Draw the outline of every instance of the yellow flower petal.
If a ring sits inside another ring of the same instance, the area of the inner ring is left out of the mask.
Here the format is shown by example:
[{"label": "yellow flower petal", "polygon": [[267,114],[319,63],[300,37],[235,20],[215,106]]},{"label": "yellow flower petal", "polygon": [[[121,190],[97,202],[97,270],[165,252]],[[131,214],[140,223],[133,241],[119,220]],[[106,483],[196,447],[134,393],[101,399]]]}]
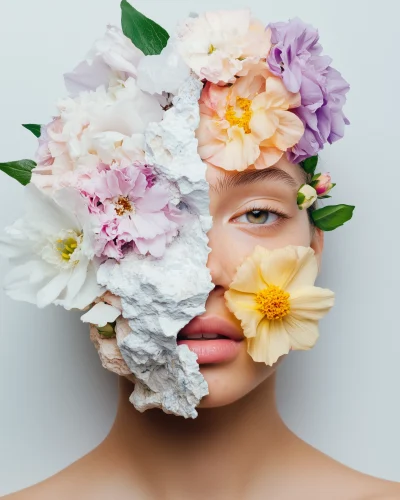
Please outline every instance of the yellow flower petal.
[{"label": "yellow flower petal", "polygon": [[309,247],[296,246],[292,246],[297,255],[297,264],[291,276],[284,285],[285,290],[291,294],[295,289],[314,284],[318,274],[318,264],[313,249]]},{"label": "yellow flower petal", "polygon": [[330,290],[312,286],[307,286],[294,290],[290,295],[290,309],[291,307],[290,315],[294,317],[298,320],[307,320],[318,321],[327,314],[334,304],[334,293]]},{"label": "yellow flower petal", "polygon": [[303,320],[299,320],[289,315],[282,320],[286,331],[290,339],[291,346],[295,350],[307,350],[312,348],[315,344],[319,336],[318,325],[317,321]]},{"label": "yellow flower petal", "polygon": [[252,293],[256,293],[262,289],[266,288],[267,284],[263,279],[260,268],[261,262],[268,257],[271,251],[258,245],[251,256],[244,261],[238,269],[235,278],[229,288],[243,292]]},{"label": "yellow flower petal", "polygon": [[258,326],[256,337],[247,340],[248,353],[255,362],[264,362],[268,365],[271,366],[277,361],[279,357],[289,352],[291,347],[290,339],[284,326],[283,320],[271,321],[264,319]]},{"label": "yellow flower petal", "polygon": [[270,251],[262,247],[260,247],[264,252],[264,257],[260,263],[260,269],[263,279],[266,283],[273,284],[285,290],[286,285],[292,279],[298,268],[298,254],[295,246],[287,246],[287,247]]},{"label": "yellow flower petal", "polygon": [[256,335],[258,325],[263,318],[263,314],[257,309],[257,305],[254,299],[254,294],[238,292],[232,289],[225,292],[225,297],[227,306],[232,313],[240,320],[244,335],[248,338],[253,337]]}]

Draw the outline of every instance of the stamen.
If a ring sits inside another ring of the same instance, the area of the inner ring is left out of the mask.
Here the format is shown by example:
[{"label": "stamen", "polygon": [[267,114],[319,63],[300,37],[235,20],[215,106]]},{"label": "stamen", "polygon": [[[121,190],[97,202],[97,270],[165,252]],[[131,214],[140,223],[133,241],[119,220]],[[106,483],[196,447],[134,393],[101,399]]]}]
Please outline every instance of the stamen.
[{"label": "stamen", "polygon": [[[251,108],[252,102],[250,99],[240,97],[236,97],[236,106],[229,105],[226,110],[225,118],[232,126],[236,125],[244,129],[245,133],[247,134],[251,133],[250,123],[252,116],[252,112]],[[240,114],[239,116],[238,111]]]},{"label": "stamen", "polygon": [[120,196],[114,205],[115,205],[115,211],[118,216],[122,216],[126,213],[131,212],[135,213],[135,211],[134,207],[130,201],[128,197]]},{"label": "stamen", "polygon": [[270,320],[275,320],[280,319],[288,315],[290,311],[290,301],[289,303],[290,294],[284,291],[280,287],[270,284],[266,289],[262,290],[256,294],[255,300],[258,305],[258,309]]},{"label": "stamen", "polygon": [[[63,260],[69,262],[71,258],[72,255],[78,246],[78,243],[76,238],[74,237],[69,237],[69,238],[57,240],[56,244],[57,242],[56,248],[57,250],[60,254]],[[77,235],[78,239],[81,235]]]}]

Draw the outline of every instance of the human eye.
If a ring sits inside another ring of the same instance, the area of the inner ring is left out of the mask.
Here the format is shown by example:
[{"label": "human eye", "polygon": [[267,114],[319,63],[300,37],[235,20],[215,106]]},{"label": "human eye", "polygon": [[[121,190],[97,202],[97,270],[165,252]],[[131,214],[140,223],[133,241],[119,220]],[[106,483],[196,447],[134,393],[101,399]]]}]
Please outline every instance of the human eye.
[{"label": "human eye", "polygon": [[264,207],[256,206],[249,208],[241,214],[231,219],[232,223],[246,224],[262,226],[270,226],[275,225],[281,222],[285,219],[289,218],[287,214],[277,209],[273,209],[269,207],[264,206]]}]

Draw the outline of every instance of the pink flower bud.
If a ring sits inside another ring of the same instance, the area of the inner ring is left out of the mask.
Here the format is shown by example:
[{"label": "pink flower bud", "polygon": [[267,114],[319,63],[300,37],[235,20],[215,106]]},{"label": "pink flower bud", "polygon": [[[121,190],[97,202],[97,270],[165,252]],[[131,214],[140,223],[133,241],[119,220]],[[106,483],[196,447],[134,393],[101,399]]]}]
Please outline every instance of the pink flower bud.
[{"label": "pink flower bud", "polygon": [[331,182],[331,177],[328,173],[324,173],[319,176],[316,180],[316,184],[314,186],[318,196],[324,196],[328,194],[330,190],[336,185]]}]

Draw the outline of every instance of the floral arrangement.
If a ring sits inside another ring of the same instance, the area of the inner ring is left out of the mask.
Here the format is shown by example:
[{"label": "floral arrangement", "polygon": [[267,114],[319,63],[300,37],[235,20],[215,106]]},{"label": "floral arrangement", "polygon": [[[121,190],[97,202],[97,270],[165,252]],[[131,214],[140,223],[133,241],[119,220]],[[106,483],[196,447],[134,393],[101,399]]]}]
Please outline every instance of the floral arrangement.
[{"label": "floral arrangement", "polygon": [[[208,164],[229,171],[267,168],[277,163],[283,155],[304,169],[307,180],[299,189],[297,201],[300,209],[307,209],[319,198],[327,198],[334,185],[329,175],[316,173],[319,151],[342,137],[348,121],[342,111],[349,86],[322,51],[317,30],[297,19],[267,26],[252,17],[249,10],[205,12],[182,21],[171,38],[163,28],[122,0],[122,29],[109,25],[104,36],[96,42],[84,61],[64,76],[68,95],[57,102],[57,112],[48,125],[24,124],[38,139],[36,159],[0,163],[0,169],[26,186],[26,215],[7,229],[0,248],[14,266],[4,281],[9,296],[44,307],[50,304],[86,311],[81,320],[91,323],[91,335],[105,367],[122,375],[131,374],[137,382],[132,402],[140,409],[157,406],[174,413],[193,416],[196,403],[207,392],[194,358],[175,342],[178,330],[196,313],[201,313],[212,285],[206,265],[208,251],[206,233],[210,226],[205,169]],[[240,318],[249,341],[249,351],[255,360],[272,364],[289,347],[310,346],[315,340],[314,322],[329,308],[331,294],[309,287],[297,292],[296,283],[263,273],[264,284],[254,281],[254,289],[240,287],[244,279],[255,280],[254,271],[270,253],[258,247],[250,261],[244,264],[226,297],[229,308]],[[176,260],[200,276],[187,296],[181,298],[183,313],[172,326],[158,317],[178,302],[168,295],[154,269],[177,281]],[[145,353],[137,347],[142,307],[155,317],[154,343],[158,330],[164,334],[160,341],[175,362],[158,362],[157,369],[137,359],[138,348],[149,363],[160,352],[155,345]],[[329,232],[351,218],[354,206],[334,205],[313,210],[311,214],[316,226]],[[181,363],[193,384],[192,397],[173,398],[168,391],[182,374],[170,368],[163,387],[158,370]],[[310,259],[310,250],[291,249],[281,257],[306,267],[310,286],[316,270]],[[279,323],[270,318],[267,305],[273,293],[282,301]],[[293,333],[299,320],[310,322],[310,338]],[[269,345],[266,338],[273,325],[279,325],[279,345]],[[310,318],[304,312],[310,296],[317,304],[317,312]],[[191,252],[182,250],[183,244],[201,249],[197,262]],[[244,300],[251,304],[252,318],[237,307]],[[180,401],[180,407],[172,407],[172,399]],[[188,303],[188,297],[196,297],[197,302]],[[272,290],[263,295],[268,282]]]}]

